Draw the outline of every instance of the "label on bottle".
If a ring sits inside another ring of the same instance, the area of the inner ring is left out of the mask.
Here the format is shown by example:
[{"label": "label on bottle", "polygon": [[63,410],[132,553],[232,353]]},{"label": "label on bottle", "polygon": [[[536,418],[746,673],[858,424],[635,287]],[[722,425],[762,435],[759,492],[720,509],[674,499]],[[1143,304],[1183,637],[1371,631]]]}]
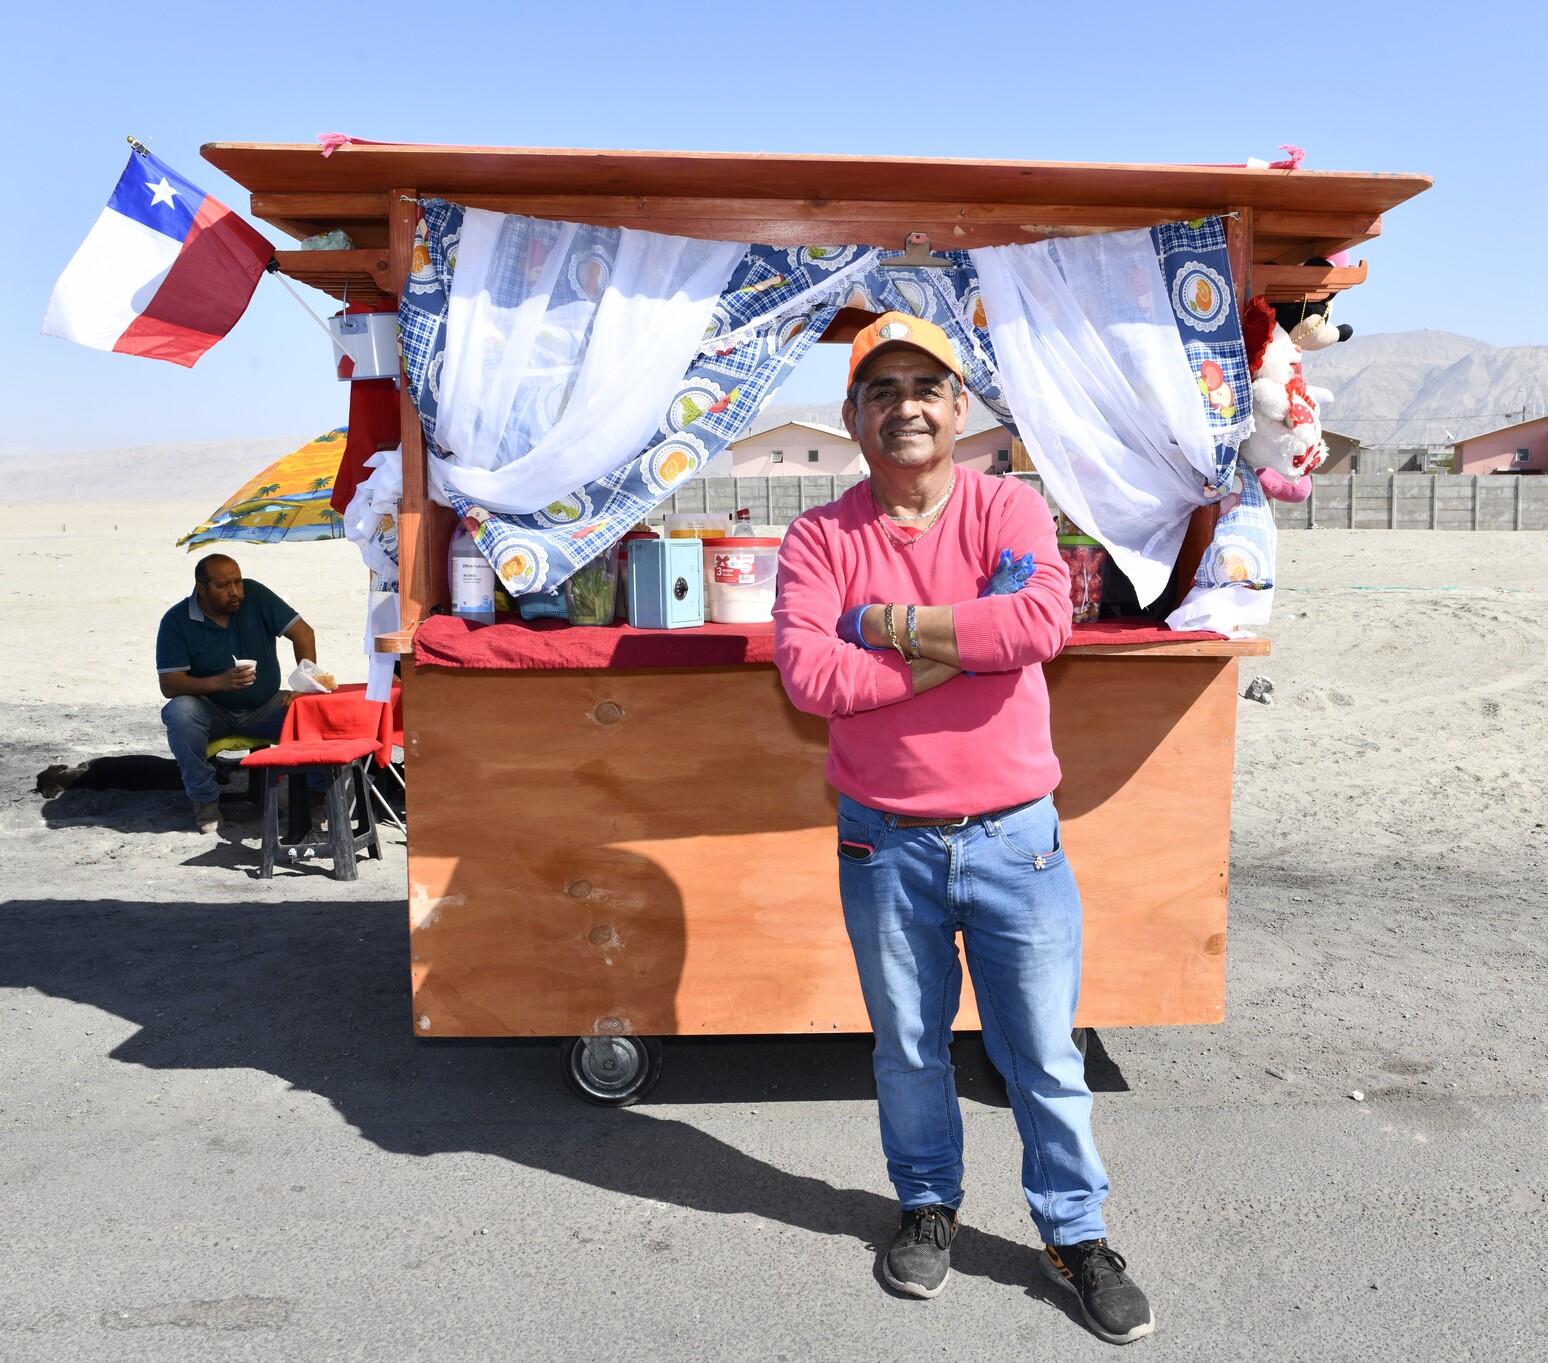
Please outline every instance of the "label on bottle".
[{"label": "label on bottle", "polygon": [[454,614],[461,616],[485,616],[492,620],[494,613],[494,570],[481,555],[476,558],[457,556],[451,560],[450,587]]}]

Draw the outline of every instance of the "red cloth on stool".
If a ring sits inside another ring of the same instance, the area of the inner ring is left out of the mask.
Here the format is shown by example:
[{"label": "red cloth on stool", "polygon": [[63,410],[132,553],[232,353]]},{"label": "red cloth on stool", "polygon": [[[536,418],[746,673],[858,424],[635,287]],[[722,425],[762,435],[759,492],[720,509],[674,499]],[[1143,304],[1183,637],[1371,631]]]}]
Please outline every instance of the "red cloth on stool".
[{"label": "red cloth on stool", "polygon": [[292,742],[283,740],[276,745],[249,753],[242,761],[241,766],[251,768],[282,768],[312,765],[341,765],[372,754],[376,751],[377,743],[372,738],[347,739],[298,741]]},{"label": "red cloth on stool", "polygon": [[[367,741],[378,766],[386,766],[391,759],[393,739],[393,704],[367,700],[364,684],[347,684],[327,694],[296,694],[288,707],[281,739],[281,745],[342,739]],[[399,703],[400,688],[393,686],[394,701]]]}]

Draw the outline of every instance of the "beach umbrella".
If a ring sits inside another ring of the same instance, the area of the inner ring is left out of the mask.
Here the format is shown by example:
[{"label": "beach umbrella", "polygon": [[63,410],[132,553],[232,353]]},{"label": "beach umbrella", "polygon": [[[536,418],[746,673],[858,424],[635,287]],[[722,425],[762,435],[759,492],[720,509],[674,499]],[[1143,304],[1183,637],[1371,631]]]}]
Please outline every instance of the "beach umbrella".
[{"label": "beach umbrella", "polygon": [[344,538],[343,519],[329,506],[334,480],[345,445],[347,428],[340,427],[320,435],[266,468],[243,485],[203,523],[176,542],[191,549],[225,540],[266,543]]}]

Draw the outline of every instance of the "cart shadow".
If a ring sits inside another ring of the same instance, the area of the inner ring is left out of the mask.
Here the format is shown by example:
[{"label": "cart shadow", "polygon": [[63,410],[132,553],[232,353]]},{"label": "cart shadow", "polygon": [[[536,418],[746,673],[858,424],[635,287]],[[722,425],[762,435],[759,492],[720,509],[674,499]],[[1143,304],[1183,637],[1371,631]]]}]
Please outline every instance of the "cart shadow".
[{"label": "cart shadow", "polygon": [[[897,1222],[893,1198],[788,1172],[670,1115],[673,1103],[611,1110],[582,1105],[561,1086],[557,1047],[551,1042],[423,1042],[413,1036],[406,972],[407,922],[401,903],[165,903],[98,901],[11,901],[0,907],[8,949],[0,959],[0,987],[26,989],[92,1006],[134,1023],[140,1030],[109,1052],[113,1059],[154,1070],[255,1069],[325,1098],[360,1135],[384,1151],[419,1156],[458,1152],[482,1153],[622,1195],[719,1215],[740,1213],[881,1248]],[[671,1091],[677,1102],[870,1100],[869,1038],[843,1037],[749,1042],[684,1042],[671,1047]],[[957,1270],[1024,1287],[1037,1282],[1031,1226],[1025,1243],[965,1227],[953,1258]]]}]

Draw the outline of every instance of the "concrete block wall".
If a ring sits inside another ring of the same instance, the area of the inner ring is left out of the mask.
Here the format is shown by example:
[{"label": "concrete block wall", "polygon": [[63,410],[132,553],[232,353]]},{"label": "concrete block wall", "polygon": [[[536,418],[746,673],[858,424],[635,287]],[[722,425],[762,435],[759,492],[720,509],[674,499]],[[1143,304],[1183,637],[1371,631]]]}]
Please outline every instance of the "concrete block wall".
[{"label": "concrete block wall", "polygon": [[1482,475],[1430,475],[1415,473],[1312,476],[1312,494],[1304,503],[1271,503],[1278,528],[1489,530],[1548,530],[1548,478]]},{"label": "concrete block wall", "polygon": [[[1312,476],[1312,494],[1303,504],[1272,502],[1276,525],[1282,530],[1322,529],[1548,530],[1548,476],[1390,474]],[[710,477],[695,479],[651,514],[651,523],[659,525],[665,512],[750,510],[755,525],[782,526],[807,509],[832,501],[864,478],[860,475],[804,475],[778,477]],[[1041,481],[1036,474],[1007,474],[1026,482],[1041,492]]]}]

